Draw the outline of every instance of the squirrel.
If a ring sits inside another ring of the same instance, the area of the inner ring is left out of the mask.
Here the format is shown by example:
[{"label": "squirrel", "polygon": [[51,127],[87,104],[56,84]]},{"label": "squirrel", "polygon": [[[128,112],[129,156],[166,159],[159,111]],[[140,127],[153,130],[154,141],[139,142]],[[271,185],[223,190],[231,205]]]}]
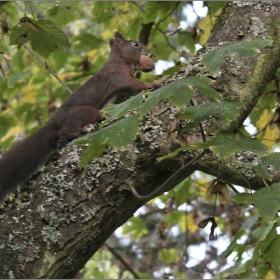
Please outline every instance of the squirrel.
[{"label": "squirrel", "polygon": [[109,103],[113,103],[120,97],[129,93],[133,93],[152,88],[158,88],[162,86],[159,82],[147,83],[139,80],[134,76],[134,72],[140,70],[144,72],[148,72],[154,70],[154,62],[148,57],[149,49],[139,41],[127,40],[117,31],[114,35],[114,39],[110,39],[110,52],[108,60],[98,72],[82,85],[76,89],[64,103],[57,110],[48,122],[40,129],[32,135],[20,141],[10,148],[0,159],[0,202],[4,201],[6,197],[27,180],[46,160],[50,152],[56,149],[58,141],[69,141],[79,136],[81,128],[89,124],[95,123],[101,121],[101,115],[99,111]]}]

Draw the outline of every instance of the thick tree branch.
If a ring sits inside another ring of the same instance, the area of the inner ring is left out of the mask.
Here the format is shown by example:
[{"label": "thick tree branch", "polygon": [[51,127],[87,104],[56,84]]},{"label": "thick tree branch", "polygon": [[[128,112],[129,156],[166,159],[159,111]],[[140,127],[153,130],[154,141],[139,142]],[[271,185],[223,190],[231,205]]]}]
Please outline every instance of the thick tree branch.
[{"label": "thick tree branch", "polygon": [[[85,146],[68,146],[54,154],[44,169],[30,180],[23,190],[0,212],[0,278],[73,278],[87,261],[115,230],[130,218],[136,210],[146,202],[137,200],[129,190],[129,186],[133,186],[143,195],[150,193],[163,183],[183,165],[195,157],[197,153],[189,151],[157,163],[157,158],[174,151],[180,147],[179,143],[175,140],[171,143],[167,141],[167,132],[177,110],[164,100],[143,120],[140,133],[133,143],[119,152],[108,148],[101,158],[94,160],[83,172],[79,172],[79,160]],[[276,3],[230,3],[221,16],[213,32],[208,45],[199,52],[189,68],[175,76],[174,80],[199,73],[203,76],[212,77],[203,68],[200,61],[210,48],[217,48],[219,43],[225,43],[240,40],[240,30],[244,32],[241,40],[269,38],[275,40],[270,48],[263,49],[255,56],[250,58],[232,57],[225,59],[222,69],[215,77],[215,87],[223,97],[242,101],[244,106],[234,121],[224,129],[236,131],[250,112],[280,65],[280,27],[279,23],[280,13],[280,5]],[[237,154],[232,159],[220,160],[213,154],[208,154],[194,164],[178,173],[170,181],[165,190],[168,191],[196,170],[200,170],[215,176],[220,175],[229,182],[253,189],[263,187],[262,178],[247,166],[254,155],[244,150],[242,157]],[[216,128],[221,126],[218,119],[214,119],[203,123],[204,130],[209,134],[215,134]],[[199,128],[185,135],[189,143],[202,141]],[[259,18],[263,27],[256,32],[253,24],[254,18]],[[195,100],[195,104],[210,102],[198,93]]]}]

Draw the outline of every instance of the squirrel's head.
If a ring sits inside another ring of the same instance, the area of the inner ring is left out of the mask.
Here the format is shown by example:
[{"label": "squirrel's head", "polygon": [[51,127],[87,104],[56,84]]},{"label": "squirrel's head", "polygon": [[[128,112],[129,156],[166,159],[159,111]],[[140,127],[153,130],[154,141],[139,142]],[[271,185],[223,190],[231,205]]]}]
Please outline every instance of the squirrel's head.
[{"label": "squirrel's head", "polygon": [[112,55],[117,55],[124,59],[127,63],[131,65],[134,71],[139,71],[141,67],[139,68],[140,58],[142,55],[147,56],[149,53],[149,49],[143,44],[137,41],[133,40],[127,40],[118,32],[116,32],[113,39],[110,40],[110,44],[111,52]]}]

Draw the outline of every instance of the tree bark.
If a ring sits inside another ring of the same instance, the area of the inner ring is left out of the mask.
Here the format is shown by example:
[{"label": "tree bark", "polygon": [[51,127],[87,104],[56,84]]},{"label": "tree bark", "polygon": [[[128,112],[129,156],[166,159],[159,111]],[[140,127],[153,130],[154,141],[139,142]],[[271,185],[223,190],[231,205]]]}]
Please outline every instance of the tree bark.
[{"label": "tree bark", "polygon": [[[72,278],[115,230],[130,218],[136,210],[147,202],[137,200],[129,190],[129,185],[133,185],[141,194],[147,194],[156,189],[181,167],[198,153],[191,151],[182,153],[175,157],[157,163],[157,158],[172,152],[181,146],[175,138],[172,142],[167,141],[167,132],[174,119],[176,109],[167,101],[162,101],[143,120],[140,133],[134,142],[120,151],[108,148],[102,156],[88,165],[83,171],[79,172],[79,160],[85,146],[68,146],[54,153],[45,168],[30,180],[21,192],[16,194],[15,199],[6,205],[0,212],[0,278]],[[251,111],[280,66],[280,3],[251,2],[234,2],[227,5],[218,20],[206,47],[200,50],[187,69],[174,76],[173,80],[199,73],[203,76],[215,79],[214,87],[220,94],[222,99],[226,97],[243,102],[244,106],[235,119],[225,129],[235,131],[239,128]],[[249,160],[253,161],[252,156],[246,158],[246,150],[242,161],[237,155],[222,163],[214,154],[207,154],[193,165],[178,173],[164,191],[170,190],[196,170],[200,170],[215,176],[219,175],[229,182],[249,188],[256,189],[263,187],[263,179],[247,166]],[[247,41],[257,38],[274,40],[272,45],[259,51],[254,57],[246,58],[233,56],[224,60],[221,71],[213,77],[205,70],[200,62],[204,55],[220,44],[235,41]],[[202,124],[207,134],[214,134],[219,120],[208,120]],[[184,136],[190,144],[202,140],[199,128]],[[195,105],[212,101],[207,100],[198,93],[195,99]]]}]

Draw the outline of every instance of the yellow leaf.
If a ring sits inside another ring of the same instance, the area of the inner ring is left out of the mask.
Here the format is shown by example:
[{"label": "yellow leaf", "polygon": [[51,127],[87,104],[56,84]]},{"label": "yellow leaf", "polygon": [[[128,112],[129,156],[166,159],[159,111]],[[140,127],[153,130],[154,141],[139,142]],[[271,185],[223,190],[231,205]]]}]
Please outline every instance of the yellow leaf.
[{"label": "yellow leaf", "polygon": [[88,53],[88,58],[91,63],[94,63],[96,60],[100,55],[100,51],[95,49],[93,50],[92,51]]},{"label": "yellow leaf", "polygon": [[[115,38],[114,37],[114,31],[117,31],[117,29],[107,29],[109,28],[105,29],[105,31],[101,33],[102,37],[105,39]],[[116,27],[119,25],[114,26]]]},{"label": "yellow leaf", "polygon": [[122,12],[126,12],[129,11],[130,5],[130,3],[128,2],[124,2],[124,4],[119,6],[119,8]]},{"label": "yellow leaf", "polygon": [[110,25],[108,28],[108,29],[113,30],[117,28],[118,25],[119,27],[120,18],[119,17],[115,17],[111,20]]},{"label": "yellow leaf", "polygon": [[264,134],[263,135],[263,139],[266,139],[262,141],[264,142],[263,143],[268,147],[267,152],[268,153],[270,152],[273,146],[278,135],[278,129],[274,128],[276,129],[270,130],[270,129],[268,126],[265,130]]},{"label": "yellow leaf", "polygon": [[43,68],[37,67],[39,66],[34,66],[32,69],[32,73],[35,74],[43,70],[41,69]]},{"label": "yellow leaf", "polygon": [[204,45],[205,45],[210,35],[212,29],[217,18],[220,14],[222,10],[223,9],[220,9],[214,14],[213,15],[204,17],[198,24],[198,27],[201,31],[199,35],[199,44]]},{"label": "yellow leaf", "polygon": [[179,258],[179,254],[178,249],[167,249],[165,248],[163,249],[159,252],[158,259],[163,261],[167,263],[171,263],[176,262]]},{"label": "yellow leaf", "polygon": [[18,135],[22,130],[22,127],[20,126],[15,126],[17,127],[13,127],[9,129],[9,130],[4,137],[2,137],[0,142],[3,142],[9,138],[9,137]]},{"label": "yellow leaf", "polygon": [[266,109],[265,109],[260,117],[256,123],[257,124],[255,124],[258,129],[261,129],[266,126],[268,122],[272,119],[273,114],[270,110]]},{"label": "yellow leaf", "polygon": [[[268,147],[267,152],[268,153],[269,153],[274,144],[276,139],[278,135],[278,129],[274,128],[272,131],[268,126],[263,132],[263,133],[258,136],[259,137],[262,139],[263,139],[263,143]],[[256,127],[259,129],[261,129],[266,126],[268,122],[272,119],[273,113],[269,110],[265,109],[259,119],[256,123]]]},{"label": "yellow leaf", "polygon": [[31,103],[31,104],[35,103],[38,93],[38,91],[35,86],[31,83],[29,82],[27,85],[22,88],[22,92],[24,93],[24,96],[21,101],[21,105],[23,103]]},{"label": "yellow leaf", "polygon": [[276,277],[275,273],[271,270],[264,276],[264,279],[276,279]]},{"label": "yellow leaf", "polygon": [[200,196],[206,196],[206,193],[208,186],[209,188],[210,182],[209,180],[205,178],[202,178],[196,181],[196,187],[195,189],[197,190],[197,194]]},{"label": "yellow leaf", "polygon": [[197,230],[197,226],[194,221],[193,216],[184,216],[180,219],[179,224],[183,233],[184,232],[187,230],[191,232],[192,233],[193,233]]}]

